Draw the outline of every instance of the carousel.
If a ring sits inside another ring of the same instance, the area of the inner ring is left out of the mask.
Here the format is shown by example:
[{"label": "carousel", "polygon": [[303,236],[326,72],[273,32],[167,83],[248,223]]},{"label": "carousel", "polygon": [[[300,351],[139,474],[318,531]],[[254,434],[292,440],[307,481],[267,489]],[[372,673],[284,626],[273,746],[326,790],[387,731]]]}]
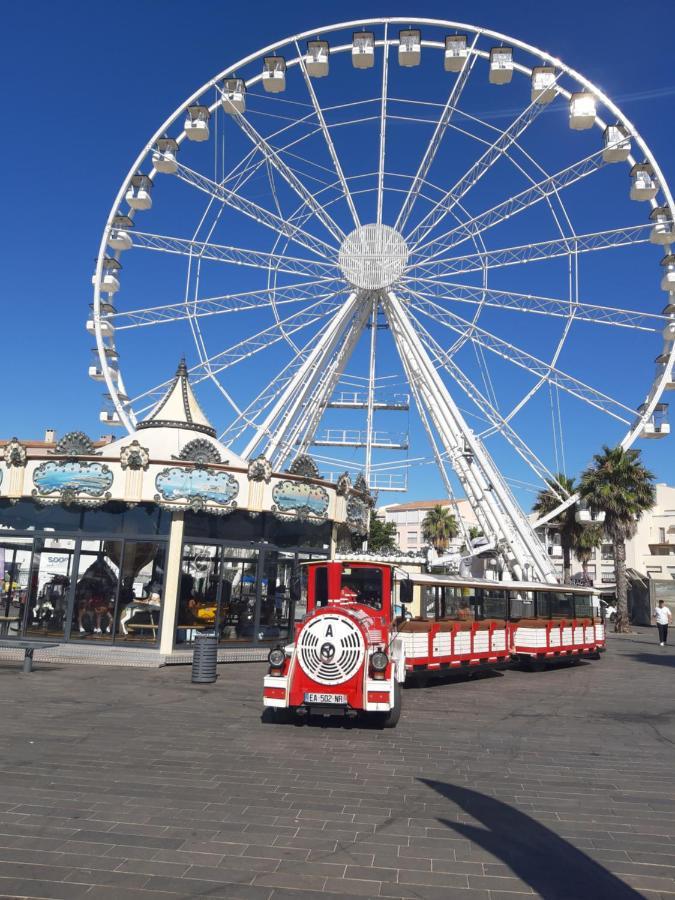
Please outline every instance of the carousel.
[{"label": "carousel", "polygon": [[298,455],[286,471],[276,472],[264,454],[245,461],[221,443],[193,393],[185,361],[181,363],[164,397],[132,433],[118,440],[94,442],[81,432],[73,432],[54,442],[6,441],[0,451],[0,555],[2,582],[0,621],[1,636],[155,649],[162,656],[190,648],[199,632],[217,633],[220,642],[242,648],[286,638],[294,620],[303,613],[301,593],[291,589],[304,561],[334,555],[339,546],[366,534],[372,499],[362,478],[353,483],[346,472],[334,483],[321,478],[316,463],[308,454]]}]

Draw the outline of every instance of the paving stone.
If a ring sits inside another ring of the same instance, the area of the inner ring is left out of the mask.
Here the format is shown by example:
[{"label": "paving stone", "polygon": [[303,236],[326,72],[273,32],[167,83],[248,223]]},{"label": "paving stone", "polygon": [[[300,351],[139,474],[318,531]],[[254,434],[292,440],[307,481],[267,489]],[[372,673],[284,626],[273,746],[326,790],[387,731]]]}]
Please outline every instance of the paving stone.
[{"label": "paving stone", "polygon": [[[0,696],[12,696],[13,712],[0,732],[0,895],[99,900],[148,900],[193,897],[263,900],[309,898],[386,897],[394,900],[514,900],[517,896],[558,898],[558,887],[572,873],[581,873],[583,888],[567,892],[573,897],[662,900],[675,894],[675,776],[663,767],[675,737],[672,699],[654,694],[653,646],[645,642],[650,635],[613,639],[601,663],[553,670],[535,676],[513,670],[498,678],[448,680],[404,694],[404,715],[395,731],[310,722],[301,728],[264,726],[260,721],[260,692],[264,664],[229,666],[226,678],[198,694],[180,667],[151,670],[53,666],[39,682],[12,677],[0,665]],[[136,770],[110,767],[110,758],[143,760]],[[124,707],[100,703],[100,696],[124,697]],[[39,735],[39,753],[27,743]]]}]

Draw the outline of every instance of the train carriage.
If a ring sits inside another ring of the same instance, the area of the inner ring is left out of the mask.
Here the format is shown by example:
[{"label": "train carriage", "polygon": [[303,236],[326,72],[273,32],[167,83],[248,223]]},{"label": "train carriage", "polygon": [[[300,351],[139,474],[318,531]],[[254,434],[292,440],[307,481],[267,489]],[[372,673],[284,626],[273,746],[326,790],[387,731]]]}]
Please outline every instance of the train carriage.
[{"label": "train carriage", "polygon": [[303,621],[296,623],[293,643],[269,651],[269,670],[264,680],[263,702],[277,717],[308,714],[354,716],[364,712],[378,717],[385,728],[397,724],[401,710],[401,686],[407,677],[438,674],[451,669],[503,667],[512,661],[526,660],[536,667],[552,659],[597,658],[604,645],[604,627],[597,614],[592,589],[530,582],[506,582],[423,574],[410,574],[391,564],[359,561],[319,562],[305,565],[307,611]]}]

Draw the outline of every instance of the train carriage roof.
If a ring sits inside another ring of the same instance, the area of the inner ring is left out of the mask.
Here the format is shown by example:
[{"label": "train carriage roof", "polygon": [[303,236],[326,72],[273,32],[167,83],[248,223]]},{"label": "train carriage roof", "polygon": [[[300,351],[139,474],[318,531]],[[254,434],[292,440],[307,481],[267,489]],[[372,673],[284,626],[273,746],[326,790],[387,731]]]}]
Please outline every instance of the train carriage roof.
[{"label": "train carriage roof", "polygon": [[382,560],[342,559],[340,560],[321,560],[303,561],[300,565],[318,565],[332,563],[348,566],[352,565],[386,567],[394,569],[396,581],[409,580],[414,584],[434,586],[432,585],[462,588],[471,588],[520,592],[542,591],[571,593],[583,595],[590,595],[598,592],[597,588],[586,586],[558,584],[530,581],[501,581],[437,574],[417,573],[405,571],[394,562]]}]

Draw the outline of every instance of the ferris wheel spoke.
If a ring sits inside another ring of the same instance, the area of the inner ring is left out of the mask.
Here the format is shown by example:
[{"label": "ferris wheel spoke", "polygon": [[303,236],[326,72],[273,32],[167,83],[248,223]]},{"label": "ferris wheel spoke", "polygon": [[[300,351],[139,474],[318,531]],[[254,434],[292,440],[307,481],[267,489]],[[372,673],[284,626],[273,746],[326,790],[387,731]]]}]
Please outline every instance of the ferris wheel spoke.
[{"label": "ferris wheel spoke", "polygon": [[445,369],[453,378],[464,393],[482,413],[485,418],[509,443],[517,453],[540,479],[542,483],[548,485],[561,502],[569,496],[569,492],[558,482],[555,476],[536,455],[524,440],[517,434],[509,423],[509,419],[502,416],[492,403],[487,399],[466,374],[452,359],[451,355],[444,351],[415,316],[411,316],[411,321],[422,342],[430,352],[435,364]]},{"label": "ferris wheel spoke", "polygon": [[423,263],[479,234],[520,213],[599,170],[605,165],[601,149],[587,157],[549,176],[462,224],[451,229],[439,237],[417,246],[416,253],[426,250],[420,257]]},{"label": "ferris wheel spoke", "polygon": [[257,421],[286,387],[305,360],[313,347],[322,336],[330,325],[330,319],[303,346],[297,350],[287,364],[278,372],[274,376],[262,391],[228,426],[221,434],[219,439],[231,445],[250,427],[257,427]]},{"label": "ferris wheel spoke", "polygon": [[303,229],[289,223],[275,213],[244,197],[240,194],[179,163],[175,174],[181,181],[192,186],[274,231],[295,241],[323,258],[335,256],[335,247],[315,237]]},{"label": "ferris wheel spoke", "polygon": [[270,308],[274,305],[284,305],[307,302],[332,296],[339,285],[338,280],[323,279],[283,286],[203,298],[189,299],[166,305],[126,311],[121,311],[101,316],[102,321],[110,322],[117,331],[234,312]]},{"label": "ferris wheel spoke", "polygon": [[627,425],[636,417],[636,411],[606,394],[595,389],[576,378],[469,321],[432,302],[420,297],[411,291],[410,307],[440,324],[480,345],[517,366],[529,372],[541,381],[550,383]]},{"label": "ferris wheel spoke", "polygon": [[553,258],[641,244],[649,242],[649,230],[652,224],[648,222],[638,225],[553,239],[546,241],[478,252],[455,257],[439,258],[429,261],[413,262],[408,269],[412,277],[427,275],[432,278],[441,278],[449,275],[476,272],[513,265],[541,261]]},{"label": "ferris wheel spoke", "polygon": [[387,108],[389,54],[388,23],[384,27],[383,54],[381,86],[380,121],[377,192],[377,206],[376,221],[379,226],[382,222],[384,185],[386,142]]},{"label": "ferris wheel spoke", "polygon": [[194,383],[197,384],[264,350],[285,338],[285,335],[292,335],[319,322],[324,318],[332,315],[344,305],[337,292],[328,299],[323,299],[301,311],[286,318],[255,335],[217,353],[193,368]]},{"label": "ferris wheel spoke", "polygon": [[318,426],[337,385],[352,355],[370,316],[372,303],[366,298],[357,298],[353,317],[346,330],[341,336],[331,358],[322,372],[318,383],[307,403],[307,407],[299,418],[293,431],[280,446],[279,463],[283,463],[295,449],[296,455],[308,452],[315,437]]},{"label": "ferris wheel spoke", "polygon": [[312,193],[300,180],[292,169],[272,146],[257,130],[246,117],[239,112],[235,111],[232,117],[238,124],[244,133],[254,145],[270,162],[292,189],[314,213],[317,218],[334,238],[341,243],[344,237],[344,233],[334,220],[316,200]]},{"label": "ferris wheel spoke", "polygon": [[159,235],[140,232],[133,232],[133,247],[221,262],[267,270],[272,266],[281,271],[297,275],[305,275],[315,279],[323,277],[332,278],[340,275],[337,266],[329,263],[294,257],[286,255],[186,239],[173,236]]},{"label": "ferris wheel spoke", "polygon": [[527,106],[485,151],[482,155],[457,181],[424,217],[407,238],[409,246],[414,250],[437,224],[441,222],[451,210],[489,170],[517,141],[527,129],[548,106],[535,100]]},{"label": "ferris wheel spoke", "polygon": [[326,379],[332,380],[336,365],[340,369],[340,359],[347,361],[353,348],[353,341],[350,336],[356,327],[355,323],[363,318],[364,300],[353,291],[331,318],[327,326],[272,408],[242,451],[247,458],[251,456],[263,439],[267,438],[264,453],[278,468],[291,451],[302,429],[308,426],[308,417],[313,416],[317,390],[326,390]]},{"label": "ferris wheel spoke", "polygon": [[[245,340],[240,341],[228,348],[202,360],[191,368],[191,384],[196,385],[243,360],[247,359],[283,339],[283,330],[294,333],[312,325],[331,315],[341,307],[343,301],[338,298],[341,292],[337,292],[329,298],[318,301],[302,311],[295,313],[278,323]],[[132,406],[149,397],[157,397],[173,383],[173,378],[152,387],[132,398],[129,402]]]},{"label": "ferris wheel spoke", "polygon": [[421,187],[425,181],[462,94],[478,56],[474,51],[481,33],[476,33],[467,55],[450,91],[431,138],[397,218],[394,229],[400,232],[404,230],[418,196]]},{"label": "ferris wheel spoke", "polygon": [[305,58],[296,39],[295,44],[307,90],[309,94],[330,155],[347,203],[356,227],[360,227],[360,220],[351,194],[325,118],[323,109],[319,103],[317,96],[306,67]]},{"label": "ferris wheel spoke", "polygon": [[566,319],[572,317],[576,320],[599,324],[660,333],[668,319],[662,315],[634,310],[586,303],[569,299],[553,298],[487,288],[470,286],[445,281],[417,280],[411,279],[410,285],[417,295],[427,299],[437,299],[536,314]]}]

